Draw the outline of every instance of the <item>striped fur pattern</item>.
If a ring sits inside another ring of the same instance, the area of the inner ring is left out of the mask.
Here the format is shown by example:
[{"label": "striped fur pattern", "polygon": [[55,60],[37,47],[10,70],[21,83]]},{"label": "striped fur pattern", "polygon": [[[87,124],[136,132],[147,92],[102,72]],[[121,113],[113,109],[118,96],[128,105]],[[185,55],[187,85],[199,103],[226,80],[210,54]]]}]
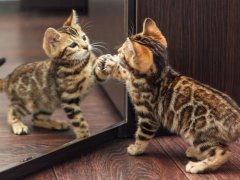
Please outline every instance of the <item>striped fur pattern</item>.
[{"label": "striped fur pattern", "polygon": [[114,56],[110,55],[101,56],[99,59],[98,69],[106,76],[110,76],[119,80],[125,81],[130,97],[135,108],[138,125],[135,143],[128,147],[128,153],[132,155],[137,155],[143,153],[151,140],[161,125],[183,137],[190,145],[186,152],[186,156],[197,160],[197,162],[190,161],[186,166],[186,171],[192,173],[201,173],[210,170],[215,170],[227,161],[230,155],[228,144],[236,140],[240,135],[240,110],[237,104],[227,95],[219,91],[188,77],[182,75],[173,70],[168,63],[167,52],[167,44],[165,39],[153,20],[147,18],[144,23],[142,32],[127,39],[123,45],[119,50],[119,54]]},{"label": "striped fur pattern", "polygon": [[28,133],[28,127],[22,123],[22,118],[28,115],[32,115],[33,125],[38,127],[59,130],[64,130],[69,128],[69,123],[61,121],[53,120],[50,118],[55,109],[62,107],[70,120],[73,129],[77,138],[83,139],[89,136],[89,132],[88,125],[82,114],[79,104],[81,101],[88,93],[95,81],[97,74],[93,72],[96,60],[95,56],[91,51],[91,46],[88,38],[77,23],[77,19],[76,12],[73,10],[71,15],[60,29],[48,28],[45,33],[43,41],[43,48],[50,59],[26,64],[19,66],[4,80],[0,80],[0,90],[5,91],[10,98],[11,102],[8,113],[8,121],[12,128],[14,134],[20,135]]}]

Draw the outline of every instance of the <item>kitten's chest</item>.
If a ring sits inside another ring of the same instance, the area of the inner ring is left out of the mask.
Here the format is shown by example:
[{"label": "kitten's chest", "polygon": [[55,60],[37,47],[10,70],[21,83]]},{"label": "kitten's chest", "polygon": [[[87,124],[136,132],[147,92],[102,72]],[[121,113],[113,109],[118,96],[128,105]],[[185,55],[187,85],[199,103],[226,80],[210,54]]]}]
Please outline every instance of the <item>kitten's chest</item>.
[{"label": "kitten's chest", "polygon": [[75,96],[82,97],[86,95],[89,91],[89,89],[93,86],[94,82],[94,76],[92,75],[92,71],[90,66],[86,66],[84,69],[78,70],[81,72],[69,72],[67,73],[62,71],[58,72],[57,85],[58,83],[58,90],[60,95],[64,93],[70,94],[74,94]]},{"label": "kitten's chest", "polygon": [[150,86],[149,85],[145,79],[141,78],[142,79],[138,79],[132,78],[134,79],[128,80],[126,84],[129,94],[134,105],[136,107],[140,104],[148,104],[151,108],[153,111],[154,107],[156,94],[156,89]]}]

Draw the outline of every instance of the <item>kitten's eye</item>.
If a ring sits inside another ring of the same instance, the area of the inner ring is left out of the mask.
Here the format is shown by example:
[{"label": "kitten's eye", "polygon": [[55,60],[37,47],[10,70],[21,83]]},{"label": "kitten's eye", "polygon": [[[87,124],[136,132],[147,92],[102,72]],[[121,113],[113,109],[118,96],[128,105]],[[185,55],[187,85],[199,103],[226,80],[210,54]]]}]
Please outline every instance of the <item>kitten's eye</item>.
[{"label": "kitten's eye", "polygon": [[82,38],[85,42],[87,39],[86,35],[83,35]]},{"label": "kitten's eye", "polygon": [[75,48],[78,44],[74,42],[68,46],[71,48]]}]

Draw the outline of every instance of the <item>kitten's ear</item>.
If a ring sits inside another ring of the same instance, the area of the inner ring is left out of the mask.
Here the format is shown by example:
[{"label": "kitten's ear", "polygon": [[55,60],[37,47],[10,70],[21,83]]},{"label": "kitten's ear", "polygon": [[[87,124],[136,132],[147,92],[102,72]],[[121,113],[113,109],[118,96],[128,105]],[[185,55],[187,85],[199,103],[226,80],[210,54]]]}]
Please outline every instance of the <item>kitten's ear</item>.
[{"label": "kitten's ear", "polygon": [[53,28],[48,28],[45,32],[43,40],[43,48],[46,54],[50,57],[54,57],[54,53],[56,49],[58,43],[59,43],[61,36],[61,35],[58,31]]},{"label": "kitten's ear", "polygon": [[76,24],[77,24],[78,20],[77,14],[75,10],[72,10],[71,14],[70,15],[66,21],[64,22],[63,26],[72,26]]},{"label": "kitten's ear", "polygon": [[150,36],[152,36],[158,39],[159,39],[159,41],[163,44],[166,49],[167,45],[167,42],[165,38],[158,27],[157,26],[155,22],[150,18],[146,18],[144,21],[143,26],[143,35]]},{"label": "kitten's ear", "polygon": [[139,71],[144,73],[148,71],[151,67],[153,62],[153,56],[150,50],[146,47],[136,42],[132,42],[129,40],[130,42],[128,46],[128,50],[129,48],[131,53],[130,56],[130,60],[129,62],[131,66]]}]

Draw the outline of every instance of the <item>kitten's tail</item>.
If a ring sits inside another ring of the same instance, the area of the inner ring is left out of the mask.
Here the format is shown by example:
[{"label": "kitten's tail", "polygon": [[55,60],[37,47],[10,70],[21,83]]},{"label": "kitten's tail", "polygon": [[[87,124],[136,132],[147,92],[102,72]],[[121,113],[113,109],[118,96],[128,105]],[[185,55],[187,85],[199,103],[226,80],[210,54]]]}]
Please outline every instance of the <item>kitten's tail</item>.
[{"label": "kitten's tail", "polygon": [[[0,92],[4,91],[6,87],[6,81],[2,79],[0,79]],[[1,66],[5,63],[6,59],[4,58],[0,58],[0,66]]]}]

